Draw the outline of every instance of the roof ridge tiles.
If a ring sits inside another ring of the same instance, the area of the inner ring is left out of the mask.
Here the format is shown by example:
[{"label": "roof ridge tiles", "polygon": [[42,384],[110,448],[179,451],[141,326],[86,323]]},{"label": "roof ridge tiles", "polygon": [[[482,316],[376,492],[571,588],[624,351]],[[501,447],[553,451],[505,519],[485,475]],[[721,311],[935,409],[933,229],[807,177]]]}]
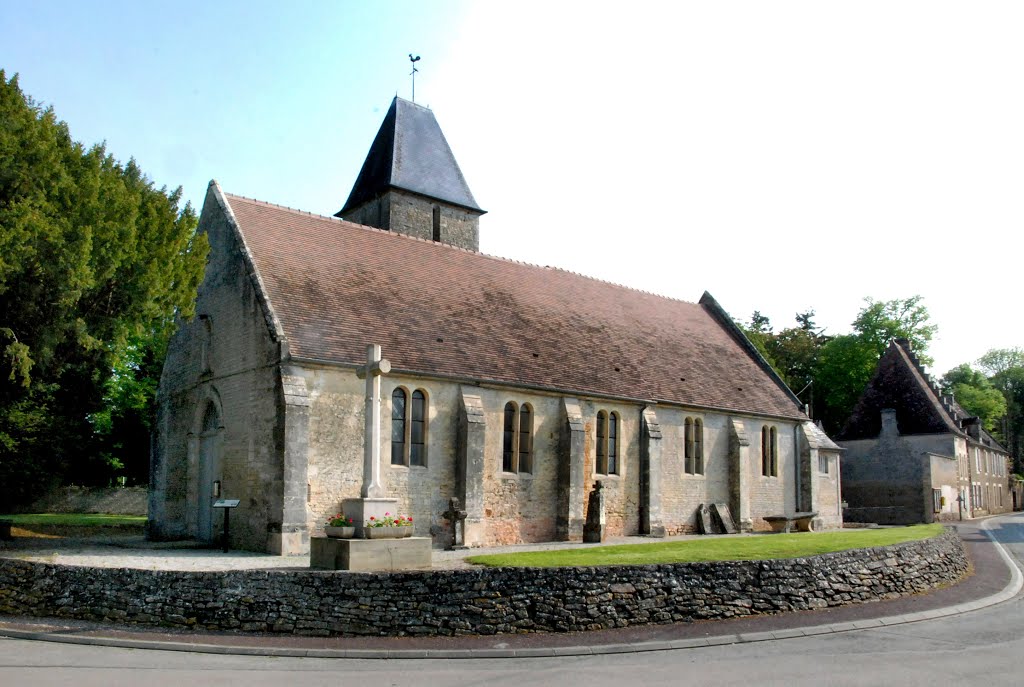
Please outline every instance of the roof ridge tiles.
[{"label": "roof ridge tiles", "polygon": [[410,240],[471,254],[497,261],[540,269],[556,271],[628,291],[643,294],[670,301],[691,305],[698,305],[697,302],[641,289],[561,267],[536,263],[504,257],[419,237],[403,234],[326,215],[302,210],[241,195],[224,192],[225,196],[240,199],[264,206],[274,208],[367,230],[400,238],[404,240]]},{"label": "roof ridge tiles", "polygon": [[[671,301],[692,305],[699,305],[699,303],[692,301],[634,287],[572,270],[549,265],[546,265],[542,268],[561,272],[592,281],[620,288],[629,291],[643,294],[665,299]],[[532,263],[520,263],[529,265]]]}]

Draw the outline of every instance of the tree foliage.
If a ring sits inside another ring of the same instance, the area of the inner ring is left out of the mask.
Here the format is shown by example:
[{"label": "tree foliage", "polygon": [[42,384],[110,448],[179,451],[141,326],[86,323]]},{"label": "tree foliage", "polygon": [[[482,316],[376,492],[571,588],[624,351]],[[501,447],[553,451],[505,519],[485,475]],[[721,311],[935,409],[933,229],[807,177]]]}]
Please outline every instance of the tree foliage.
[{"label": "tree foliage", "polygon": [[57,120],[52,108],[42,108],[20,90],[17,76],[8,79],[0,69],[0,499],[22,500],[34,489],[70,474],[83,480],[108,478],[111,461],[103,455],[102,413],[124,367],[143,343],[158,354],[172,329],[175,312],[190,317],[207,250],[205,237],[195,236],[196,216],[189,204],[180,209],[181,190],[156,189],[133,160],[121,165],[100,145],[86,148],[72,139],[66,124]]},{"label": "tree foliage", "polygon": [[962,364],[946,373],[941,380],[942,390],[952,394],[957,402],[969,413],[980,418],[985,429],[991,433],[997,430],[999,420],[1006,414],[1007,404],[1002,394],[984,374],[974,369],[969,364]]},{"label": "tree foliage", "polygon": [[988,380],[1002,393],[1007,405],[1005,421],[1000,428],[999,436],[1014,457],[1014,473],[1024,474],[1024,349],[1018,348],[991,349],[977,361],[978,366],[989,375]]},{"label": "tree foliage", "polygon": [[908,338],[920,358],[927,364],[927,347],[938,328],[932,322],[920,296],[879,302],[868,297],[852,324],[853,333],[835,336],[826,335],[814,322],[815,310],[795,314],[796,325],[774,333],[767,317],[755,310],[749,324],[740,324],[746,334],[780,376],[802,401],[812,407],[812,417],[821,421],[828,432],[838,432],[851,414],[856,402],[870,381],[880,357],[893,338]]},{"label": "tree foliage", "polygon": [[937,326],[930,322],[930,316],[919,295],[905,299],[896,299],[888,301],[876,301],[869,297],[864,299],[866,304],[852,324],[854,331],[863,343],[872,345],[880,358],[884,352],[893,338],[905,338],[909,340],[914,351],[923,364],[930,365],[932,360],[925,354],[930,342],[937,330]]}]

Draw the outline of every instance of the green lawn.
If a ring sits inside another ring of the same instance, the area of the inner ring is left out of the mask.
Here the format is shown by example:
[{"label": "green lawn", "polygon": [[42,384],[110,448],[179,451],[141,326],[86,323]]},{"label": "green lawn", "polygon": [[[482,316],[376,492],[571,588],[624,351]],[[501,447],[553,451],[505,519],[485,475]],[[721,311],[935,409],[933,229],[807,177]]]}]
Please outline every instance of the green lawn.
[{"label": "green lawn", "polygon": [[833,532],[776,534],[609,546],[563,549],[558,550],[472,556],[467,559],[469,563],[498,567],[550,567],[628,565],[735,560],[760,560],[794,558],[852,549],[888,545],[938,536],[944,529],[938,524],[894,528],[843,530]]},{"label": "green lawn", "polygon": [[100,514],[55,513],[41,513],[39,514],[22,514],[0,515],[0,520],[9,520],[16,526],[35,526],[42,525],[60,527],[143,527],[147,518],[143,516],[135,516]]}]

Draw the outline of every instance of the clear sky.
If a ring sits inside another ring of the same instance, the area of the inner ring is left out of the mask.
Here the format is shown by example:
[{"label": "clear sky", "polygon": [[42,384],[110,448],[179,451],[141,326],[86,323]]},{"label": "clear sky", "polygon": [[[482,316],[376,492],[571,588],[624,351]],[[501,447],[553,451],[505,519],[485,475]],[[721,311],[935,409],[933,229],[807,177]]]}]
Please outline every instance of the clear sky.
[{"label": "clear sky", "polygon": [[1024,3],[1014,2],[553,2],[101,2],[0,2],[0,69],[19,74],[22,90],[53,108],[83,143],[104,141],[119,160],[134,157],[157,185],[180,186],[198,210],[211,177],[230,192],[330,216],[341,207],[393,96],[411,97],[408,52],[421,55],[415,100],[433,109],[482,208],[481,250],[491,254],[564,269],[693,302],[707,289],[735,316],[746,321],[755,309],[769,316],[777,330],[793,324],[793,314],[813,308],[828,333],[845,333],[867,296],[883,300],[921,295],[940,331],[931,348],[936,376],[995,347],[1024,346],[1024,328],[1019,311],[1024,219]]}]

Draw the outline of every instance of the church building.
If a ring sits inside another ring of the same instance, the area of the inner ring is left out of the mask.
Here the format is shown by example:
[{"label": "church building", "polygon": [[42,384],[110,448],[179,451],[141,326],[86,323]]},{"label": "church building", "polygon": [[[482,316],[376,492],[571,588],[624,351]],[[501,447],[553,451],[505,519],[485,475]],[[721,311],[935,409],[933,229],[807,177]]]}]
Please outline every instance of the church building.
[{"label": "church building", "polygon": [[[818,527],[841,527],[839,449],[806,417],[801,404],[709,293],[691,304],[549,267],[534,266],[479,253],[480,209],[430,109],[395,98],[338,218],[319,216],[227,193],[211,181],[198,225],[212,246],[194,320],[182,322],[170,345],[160,385],[151,470],[149,537],[212,540],[221,530],[215,497],[240,500],[231,517],[231,547],[284,554],[305,553],[327,519],[351,500],[381,494],[394,501],[396,514],[413,517],[415,534],[443,547],[452,536],[444,513],[455,496],[465,511],[465,541],[470,546],[581,540],[591,491],[601,482],[608,535],[665,535],[695,531],[702,504],[726,504],[740,530],[769,529],[764,517],[816,511]],[[371,439],[380,449],[379,463],[367,463]],[[379,383],[379,400],[368,392],[367,373]]]}]

